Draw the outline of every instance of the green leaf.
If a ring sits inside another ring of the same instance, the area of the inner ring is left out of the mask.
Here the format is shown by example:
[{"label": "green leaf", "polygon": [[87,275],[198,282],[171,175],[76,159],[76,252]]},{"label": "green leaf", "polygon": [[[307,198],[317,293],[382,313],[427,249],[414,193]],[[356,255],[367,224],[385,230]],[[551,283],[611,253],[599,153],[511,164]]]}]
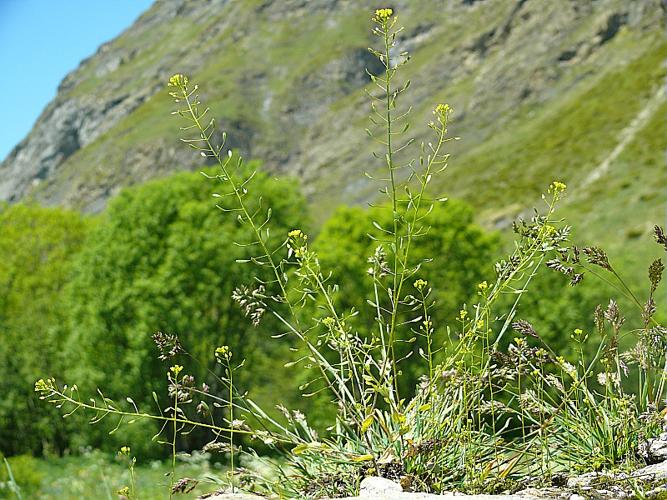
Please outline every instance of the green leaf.
[{"label": "green leaf", "polygon": [[370,427],[374,421],[374,415],[372,414],[365,418],[361,425],[361,429],[360,429],[362,433],[366,432]]}]

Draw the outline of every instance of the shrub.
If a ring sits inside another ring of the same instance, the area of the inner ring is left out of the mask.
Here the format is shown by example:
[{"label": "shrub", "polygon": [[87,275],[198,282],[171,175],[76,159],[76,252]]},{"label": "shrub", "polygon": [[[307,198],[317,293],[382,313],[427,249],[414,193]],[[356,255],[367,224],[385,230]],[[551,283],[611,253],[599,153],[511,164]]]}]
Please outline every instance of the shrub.
[{"label": "shrub", "polygon": [[23,496],[35,494],[39,489],[43,479],[43,475],[38,471],[38,460],[29,455],[19,455],[11,457],[7,459],[0,454],[0,496],[4,496],[4,492],[12,492],[19,498]]}]

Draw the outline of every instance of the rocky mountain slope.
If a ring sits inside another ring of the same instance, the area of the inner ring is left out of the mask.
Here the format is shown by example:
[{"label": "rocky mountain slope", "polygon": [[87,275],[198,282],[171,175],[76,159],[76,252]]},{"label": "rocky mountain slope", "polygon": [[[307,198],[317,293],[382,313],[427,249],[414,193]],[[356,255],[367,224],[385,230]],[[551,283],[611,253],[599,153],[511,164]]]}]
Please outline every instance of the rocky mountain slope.
[{"label": "rocky mountain slope", "polygon": [[[30,133],[0,165],[0,200],[33,200],[48,205],[65,205],[96,212],[122,187],[177,170],[199,168],[201,160],[178,142],[178,122],[168,115],[172,107],[164,83],[173,72],[184,72],[200,83],[204,98],[229,134],[231,144],[247,156],[261,160],[273,173],[298,176],[319,217],[325,217],[337,203],[362,203],[375,198],[377,187],[362,174],[373,169],[372,144],[366,136],[369,80],[364,70],[379,71],[366,48],[372,41],[369,18],[377,2],[345,0],[159,0],[125,32],[102,47],[62,81],[56,98],[47,106]],[[442,187],[448,196],[465,198],[474,204],[487,224],[503,227],[515,215],[535,204],[541,191],[556,177],[570,184],[569,211],[584,230],[614,243],[646,234],[651,222],[664,218],[667,185],[665,115],[667,108],[664,90],[667,54],[663,3],[659,0],[399,0],[391,3],[405,28],[399,46],[413,55],[403,74],[413,82],[403,102],[412,106],[413,137],[427,139],[427,123],[436,102],[449,102],[456,111],[451,131],[463,139],[452,144],[453,157]]]}]

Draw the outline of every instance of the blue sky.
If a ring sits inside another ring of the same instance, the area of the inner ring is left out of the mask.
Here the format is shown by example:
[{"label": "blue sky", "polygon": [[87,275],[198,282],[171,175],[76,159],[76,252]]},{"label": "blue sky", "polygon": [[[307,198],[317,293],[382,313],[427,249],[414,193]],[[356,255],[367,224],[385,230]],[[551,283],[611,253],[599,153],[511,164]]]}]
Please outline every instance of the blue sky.
[{"label": "blue sky", "polygon": [[135,19],[152,4],[152,0],[0,0],[0,65],[3,85],[0,94],[2,117],[0,121],[0,162],[29,131],[43,109],[55,95],[59,83],[68,72],[76,68],[81,60],[93,54],[99,45],[115,37],[132,24]]}]

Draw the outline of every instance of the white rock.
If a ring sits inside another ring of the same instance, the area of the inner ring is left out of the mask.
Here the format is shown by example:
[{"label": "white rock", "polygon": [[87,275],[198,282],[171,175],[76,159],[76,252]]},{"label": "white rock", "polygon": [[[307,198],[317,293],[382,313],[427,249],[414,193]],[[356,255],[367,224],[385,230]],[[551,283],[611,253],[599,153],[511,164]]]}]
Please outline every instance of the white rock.
[{"label": "white rock", "polygon": [[640,469],[632,473],[632,477],[639,478],[651,479],[655,481],[659,481],[667,479],[667,462],[662,462],[656,464],[650,465]]},{"label": "white rock", "polygon": [[243,493],[221,493],[206,497],[206,500],[258,500],[265,499],[265,497],[261,497],[256,495]]},{"label": "white rock", "polygon": [[403,490],[400,484],[385,478],[379,477],[367,477],[360,483],[360,497],[366,497],[381,496],[396,493],[401,493]]},{"label": "white rock", "polygon": [[667,460],[667,434],[663,433],[660,437],[656,439],[652,439],[648,441],[648,448],[647,452],[650,463],[654,463],[661,462]]}]

